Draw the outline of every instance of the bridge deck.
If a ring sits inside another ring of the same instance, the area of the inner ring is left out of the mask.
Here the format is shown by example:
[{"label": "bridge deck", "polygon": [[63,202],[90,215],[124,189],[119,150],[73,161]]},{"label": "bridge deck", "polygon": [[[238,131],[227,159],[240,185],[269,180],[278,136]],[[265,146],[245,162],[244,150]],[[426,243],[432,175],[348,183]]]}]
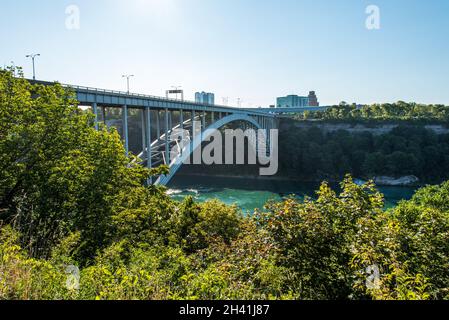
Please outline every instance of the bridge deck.
[{"label": "bridge deck", "polygon": [[[92,105],[96,103],[100,105],[120,107],[126,104],[128,107],[155,108],[160,108],[172,110],[188,110],[215,112],[232,113],[237,113],[255,115],[267,117],[275,117],[273,115],[258,109],[246,109],[227,106],[203,104],[191,101],[171,99],[149,95],[130,93],[118,91],[95,88],[74,85],[62,84],[65,87],[70,88],[75,91],[77,99],[81,105]],[[52,82],[32,80],[28,80],[33,83],[48,85],[54,84]]]}]

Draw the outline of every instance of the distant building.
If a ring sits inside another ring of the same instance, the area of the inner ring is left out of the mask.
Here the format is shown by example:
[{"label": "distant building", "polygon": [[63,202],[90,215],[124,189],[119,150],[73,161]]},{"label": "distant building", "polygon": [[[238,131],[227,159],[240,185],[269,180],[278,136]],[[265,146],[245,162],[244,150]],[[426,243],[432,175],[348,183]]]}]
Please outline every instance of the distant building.
[{"label": "distant building", "polygon": [[318,107],[319,105],[319,104],[315,91],[310,91],[309,94],[308,98],[309,100],[309,106],[311,106]]},{"label": "distant building", "polygon": [[202,91],[204,92],[196,92],[195,95],[195,102],[205,104],[214,105],[215,103],[215,96],[213,93],[209,93]]},{"label": "distant building", "polygon": [[296,108],[312,106],[319,106],[318,100],[314,91],[311,91],[308,96],[289,95],[285,97],[281,97],[277,98],[277,102],[276,107],[279,108]]},{"label": "distant building", "polygon": [[285,97],[281,97],[277,98],[277,108],[291,108],[302,107],[306,107],[309,105],[309,101],[308,97],[301,96],[295,95],[289,95]]}]

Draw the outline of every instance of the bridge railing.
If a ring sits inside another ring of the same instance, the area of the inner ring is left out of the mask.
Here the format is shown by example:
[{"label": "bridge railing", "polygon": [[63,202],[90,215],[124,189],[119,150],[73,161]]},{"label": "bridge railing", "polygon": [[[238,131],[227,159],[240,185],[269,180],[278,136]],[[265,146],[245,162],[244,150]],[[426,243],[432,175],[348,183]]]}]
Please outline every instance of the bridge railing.
[{"label": "bridge railing", "polygon": [[[271,115],[256,108],[239,108],[235,107],[216,104],[210,104],[197,102],[190,100],[182,100],[169,98],[165,97],[127,92],[115,90],[96,88],[92,87],[67,84],[60,83],[61,86],[75,90],[81,92],[91,93],[98,94],[108,94],[126,96],[133,98],[152,99],[166,102],[183,103],[195,105],[199,105],[207,107],[213,107],[218,108],[229,109],[229,112],[234,112],[238,111],[244,113],[249,113],[267,116]],[[41,80],[35,80],[27,79],[28,82],[34,83],[48,85],[54,84],[54,82],[45,81]]]},{"label": "bridge railing", "polygon": [[99,93],[115,94],[120,95],[125,95],[129,96],[145,98],[160,99],[164,100],[181,101],[181,100],[167,98],[150,95],[141,94],[114,90],[89,87],[73,85],[66,84],[62,84],[62,86],[80,91],[89,91]]},{"label": "bridge railing", "polygon": [[[90,87],[74,85],[65,84],[61,84],[62,86],[80,91],[85,91],[95,93],[99,93],[119,95],[124,95],[132,97],[148,99],[155,99],[163,101],[182,103],[187,103],[191,104],[209,106],[214,107],[236,109],[236,110],[249,111],[243,108],[236,108],[231,106],[227,106],[216,104],[210,104],[198,102],[191,100],[184,100],[169,98],[158,96],[142,94],[120,91]],[[253,111],[257,111],[256,107]]]}]

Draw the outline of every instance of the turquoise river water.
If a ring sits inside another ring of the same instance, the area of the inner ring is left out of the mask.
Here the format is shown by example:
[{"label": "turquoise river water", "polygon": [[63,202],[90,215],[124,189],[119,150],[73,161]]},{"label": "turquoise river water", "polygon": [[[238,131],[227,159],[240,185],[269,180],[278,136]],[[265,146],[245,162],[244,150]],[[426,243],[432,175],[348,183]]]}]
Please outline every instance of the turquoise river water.
[{"label": "turquoise river water", "polygon": [[[292,195],[302,199],[306,196],[314,197],[316,191],[319,187],[319,183],[293,182],[289,181],[267,180],[261,180],[238,178],[178,176],[174,179],[169,186],[168,194],[175,200],[181,200],[186,196],[193,196],[197,201],[202,202],[212,199],[217,199],[227,204],[235,204],[242,209],[245,213],[251,212],[255,209],[262,209],[268,200],[280,200],[284,197]],[[416,189],[408,187],[379,187],[379,189],[384,195],[387,209],[394,206],[400,201],[411,199]],[[337,189],[338,185],[333,187]]]}]

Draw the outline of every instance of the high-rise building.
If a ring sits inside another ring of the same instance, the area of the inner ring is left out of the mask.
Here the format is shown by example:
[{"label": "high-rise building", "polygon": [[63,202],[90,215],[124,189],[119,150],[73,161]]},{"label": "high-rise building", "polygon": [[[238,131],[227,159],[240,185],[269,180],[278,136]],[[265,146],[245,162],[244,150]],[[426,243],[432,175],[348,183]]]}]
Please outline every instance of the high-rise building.
[{"label": "high-rise building", "polygon": [[295,95],[289,95],[285,97],[281,97],[277,98],[277,107],[280,108],[291,108],[306,107],[309,105],[309,101],[308,97],[301,96]]},{"label": "high-rise building", "polygon": [[289,95],[285,97],[281,97],[277,98],[277,102],[276,107],[279,108],[297,108],[313,106],[319,106],[318,100],[314,91],[311,91],[308,96]]},{"label": "high-rise building", "polygon": [[205,104],[214,105],[215,103],[215,96],[213,93],[209,93],[202,91],[204,92],[196,92],[195,95],[195,102]]},{"label": "high-rise building", "polygon": [[309,100],[309,106],[311,106],[318,107],[319,105],[319,104],[315,91],[310,91],[309,94],[308,98]]}]

